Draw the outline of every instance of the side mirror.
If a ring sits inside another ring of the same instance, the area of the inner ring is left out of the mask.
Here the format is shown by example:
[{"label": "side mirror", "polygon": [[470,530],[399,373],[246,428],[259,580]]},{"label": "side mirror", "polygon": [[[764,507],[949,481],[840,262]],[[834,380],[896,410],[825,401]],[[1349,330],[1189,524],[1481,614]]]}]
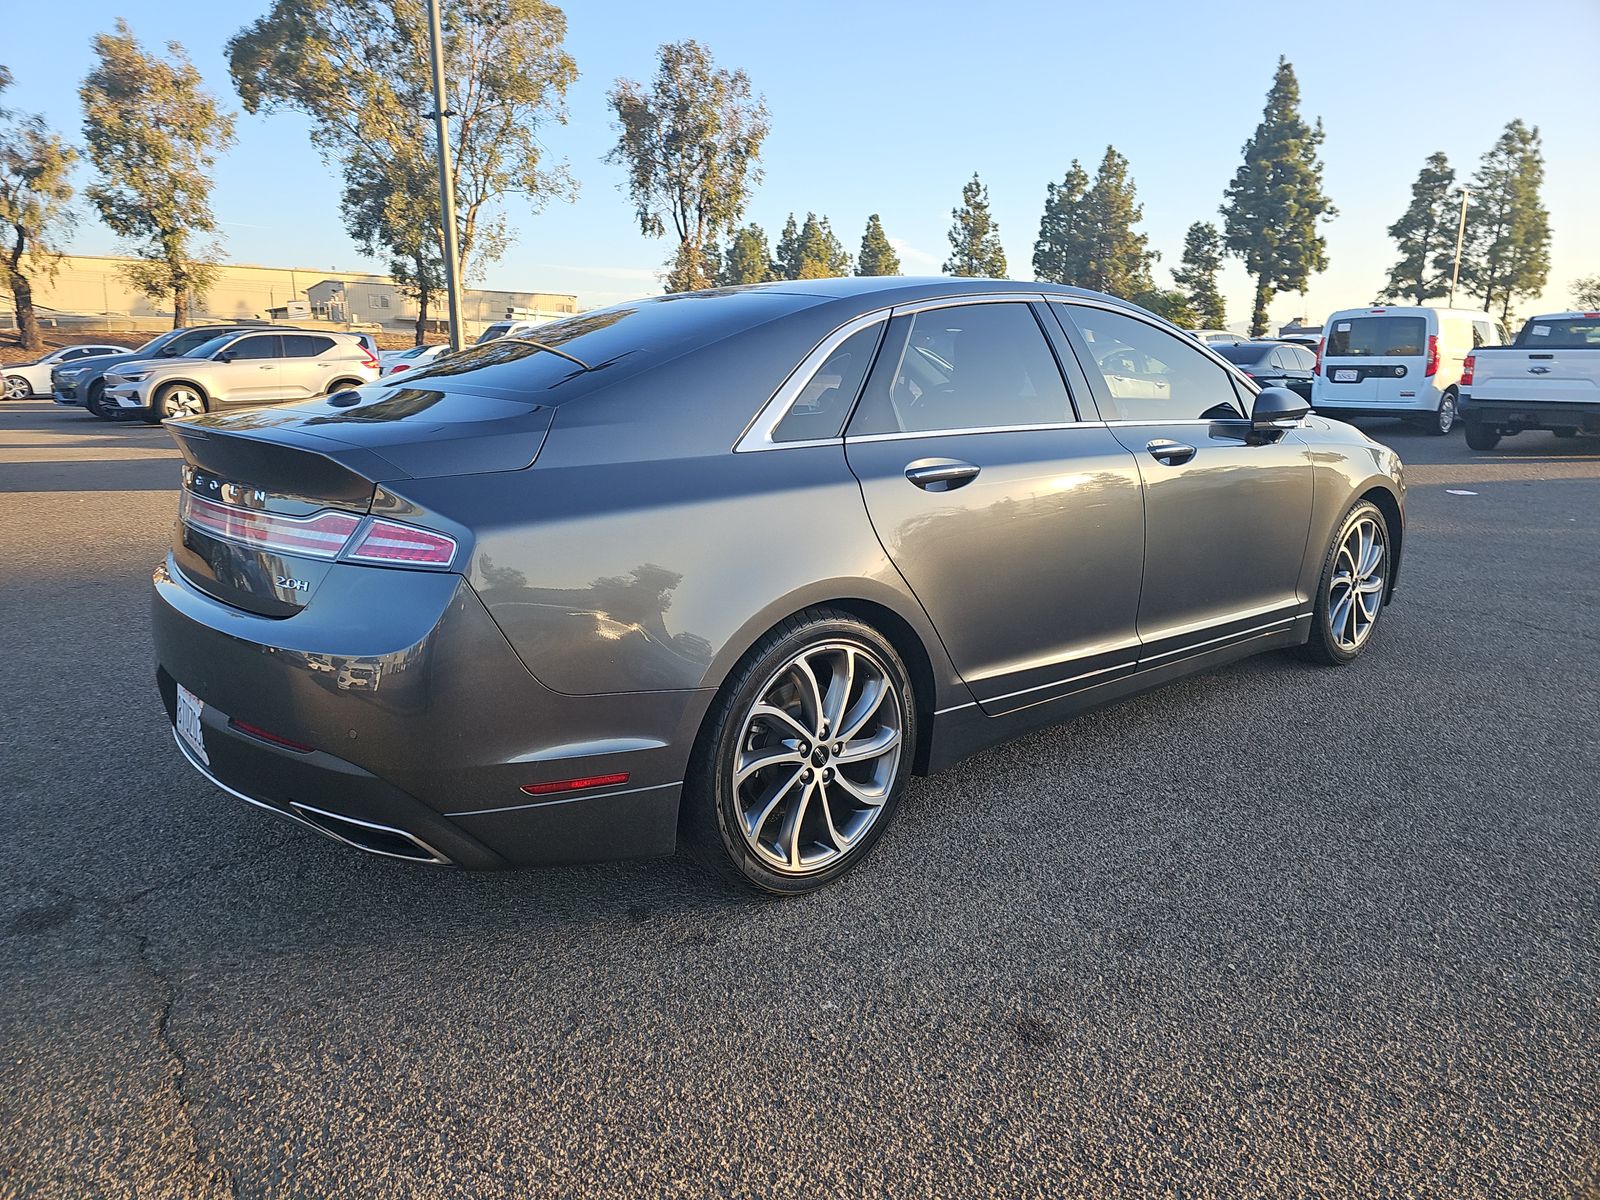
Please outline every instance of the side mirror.
[{"label": "side mirror", "polygon": [[1255,398],[1251,411],[1252,428],[1256,431],[1267,431],[1284,428],[1300,421],[1310,412],[1310,405],[1300,396],[1287,388],[1269,387],[1263,389]]},{"label": "side mirror", "polygon": [[235,357],[234,353],[230,350],[222,350],[215,357],[215,361],[226,363],[231,363]]}]

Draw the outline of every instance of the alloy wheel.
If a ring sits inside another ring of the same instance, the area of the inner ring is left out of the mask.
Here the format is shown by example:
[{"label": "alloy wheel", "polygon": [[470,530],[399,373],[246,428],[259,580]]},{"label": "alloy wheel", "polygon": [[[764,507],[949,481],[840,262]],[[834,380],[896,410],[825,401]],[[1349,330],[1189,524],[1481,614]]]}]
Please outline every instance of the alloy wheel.
[{"label": "alloy wheel", "polygon": [[164,394],[162,405],[162,415],[166,417],[187,417],[200,415],[206,412],[203,397],[192,388],[180,385],[172,388]]},{"label": "alloy wheel", "polygon": [[853,641],[831,640],[798,651],[768,679],[745,716],[732,767],[732,782],[740,830],[749,848],[768,869],[785,875],[802,875],[824,870],[860,844],[877,820],[898,778],[905,724],[900,696],[884,663],[868,647]]},{"label": "alloy wheel", "polygon": [[1441,399],[1440,406],[1437,413],[1438,430],[1441,435],[1449,433],[1454,426],[1457,414],[1457,406],[1455,397],[1447,392]]},{"label": "alloy wheel", "polygon": [[6,376],[4,382],[4,394],[7,400],[17,400],[26,399],[32,394],[32,388],[26,379],[20,376]]},{"label": "alloy wheel", "polygon": [[1383,602],[1388,570],[1385,534],[1378,521],[1370,516],[1363,516],[1350,527],[1338,550],[1329,586],[1328,615],[1331,635],[1340,648],[1348,653],[1359,650],[1370,636]]}]

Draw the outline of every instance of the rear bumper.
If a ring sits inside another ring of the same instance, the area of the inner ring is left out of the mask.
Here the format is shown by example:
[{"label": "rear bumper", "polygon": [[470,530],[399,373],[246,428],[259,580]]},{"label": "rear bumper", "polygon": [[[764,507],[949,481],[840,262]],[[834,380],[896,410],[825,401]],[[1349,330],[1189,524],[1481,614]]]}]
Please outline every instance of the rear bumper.
[{"label": "rear bumper", "polygon": [[[204,702],[201,720],[207,763],[179,742],[185,760],[233,795],[371,853],[472,868],[541,865],[665,854],[674,850],[680,782],[709,694],[698,690],[570,697],[545,689],[526,669],[465,580],[453,575],[346,566],[339,604],[313,605],[292,618],[265,618],[228,606],[190,585],[170,559],[155,571],[153,609],[158,685],[169,719],[175,717],[178,682]],[[626,773],[625,784],[545,797],[525,795],[522,785]],[[294,750],[239,729],[238,721],[307,748]]]},{"label": "rear bumper", "polygon": [[1461,399],[1461,413],[1468,422],[1491,425],[1510,430],[1527,429],[1559,429],[1574,428],[1590,433],[1600,433],[1600,403],[1542,402],[1496,400],[1465,395]]}]

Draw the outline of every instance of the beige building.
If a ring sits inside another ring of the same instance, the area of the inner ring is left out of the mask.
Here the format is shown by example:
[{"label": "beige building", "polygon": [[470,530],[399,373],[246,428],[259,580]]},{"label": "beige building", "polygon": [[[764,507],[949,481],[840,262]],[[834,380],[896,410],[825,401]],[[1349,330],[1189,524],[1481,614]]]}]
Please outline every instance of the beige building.
[{"label": "beige building", "polygon": [[[366,273],[221,263],[216,284],[194,305],[191,322],[261,319],[313,320],[348,327],[404,333],[414,326],[418,311],[387,276]],[[34,299],[42,324],[85,329],[169,329],[173,311],[135,291],[119,273],[119,267],[133,260],[116,257],[66,255],[54,280],[36,280]],[[577,312],[575,295],[466,289],[463,300],[466,335],[471,340],[485,325],[505,317],[507,308],[527,309],[539,318],[552,319]],[[15,320],[10,293],[0,292],[0,328],[14,328]],[[445,305],[442,296],[430,315],[430,328],[442,331]]]}]

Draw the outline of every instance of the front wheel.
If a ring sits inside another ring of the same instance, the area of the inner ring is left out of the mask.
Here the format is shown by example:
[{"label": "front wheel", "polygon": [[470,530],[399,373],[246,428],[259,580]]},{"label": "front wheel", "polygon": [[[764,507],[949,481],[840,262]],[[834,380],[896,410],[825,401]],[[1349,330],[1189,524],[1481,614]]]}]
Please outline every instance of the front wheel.
[{"label": "front wheel", "polygon": [[6,400],[21,400],[28,399],[32,394],[32,385],[26,378],[18,375],[4,376],[4,395]]},{"label": "front wheel", "polygon": [[1466,426],[1465,435],[1466,444],[1471,449],[1477,451],[1491,451],[1497,446],[1502,436],[1499,428],[1485,423],[1469,421]]},{"label": "front wheel", "polygon": [[105,395],[105,384],[101,381],[96,381],[89,389],[84,400],[84,408],[93,416],[99,419],[109,421],[118,419],[122,411],[119,406],[108,402]]},{"label": "front wheel", "polygon": [[1331,542],[1321,576],[1309,642],[1303,649],[1307,657],[1326,665],[1342,665],[1357,659],[1370,642],[1384,604],[1391,567],[1390,533],[1384,514],[1371,501],[1360,500],[1349,510]]},{"label": "front wheel", "polygon": [[153,425],[170,418],[198,416],[204,414],[208,407],[204,395],[191,385],[183,383],[173,383],[160,388],[153,397],[150,408],[145,412],[145,419]]},{"label": "front wheel", "polygon": [[851,615],[828,609],[809,609],[771,631],[745,656],[720,693],[697,742],[683,796],[685,841],[703,862],[731,881],[778,896],[813,892],[845,874],[865,858],[891,820],[909,778],[917,742],[915,698],[904,663],[884,637]]}]

